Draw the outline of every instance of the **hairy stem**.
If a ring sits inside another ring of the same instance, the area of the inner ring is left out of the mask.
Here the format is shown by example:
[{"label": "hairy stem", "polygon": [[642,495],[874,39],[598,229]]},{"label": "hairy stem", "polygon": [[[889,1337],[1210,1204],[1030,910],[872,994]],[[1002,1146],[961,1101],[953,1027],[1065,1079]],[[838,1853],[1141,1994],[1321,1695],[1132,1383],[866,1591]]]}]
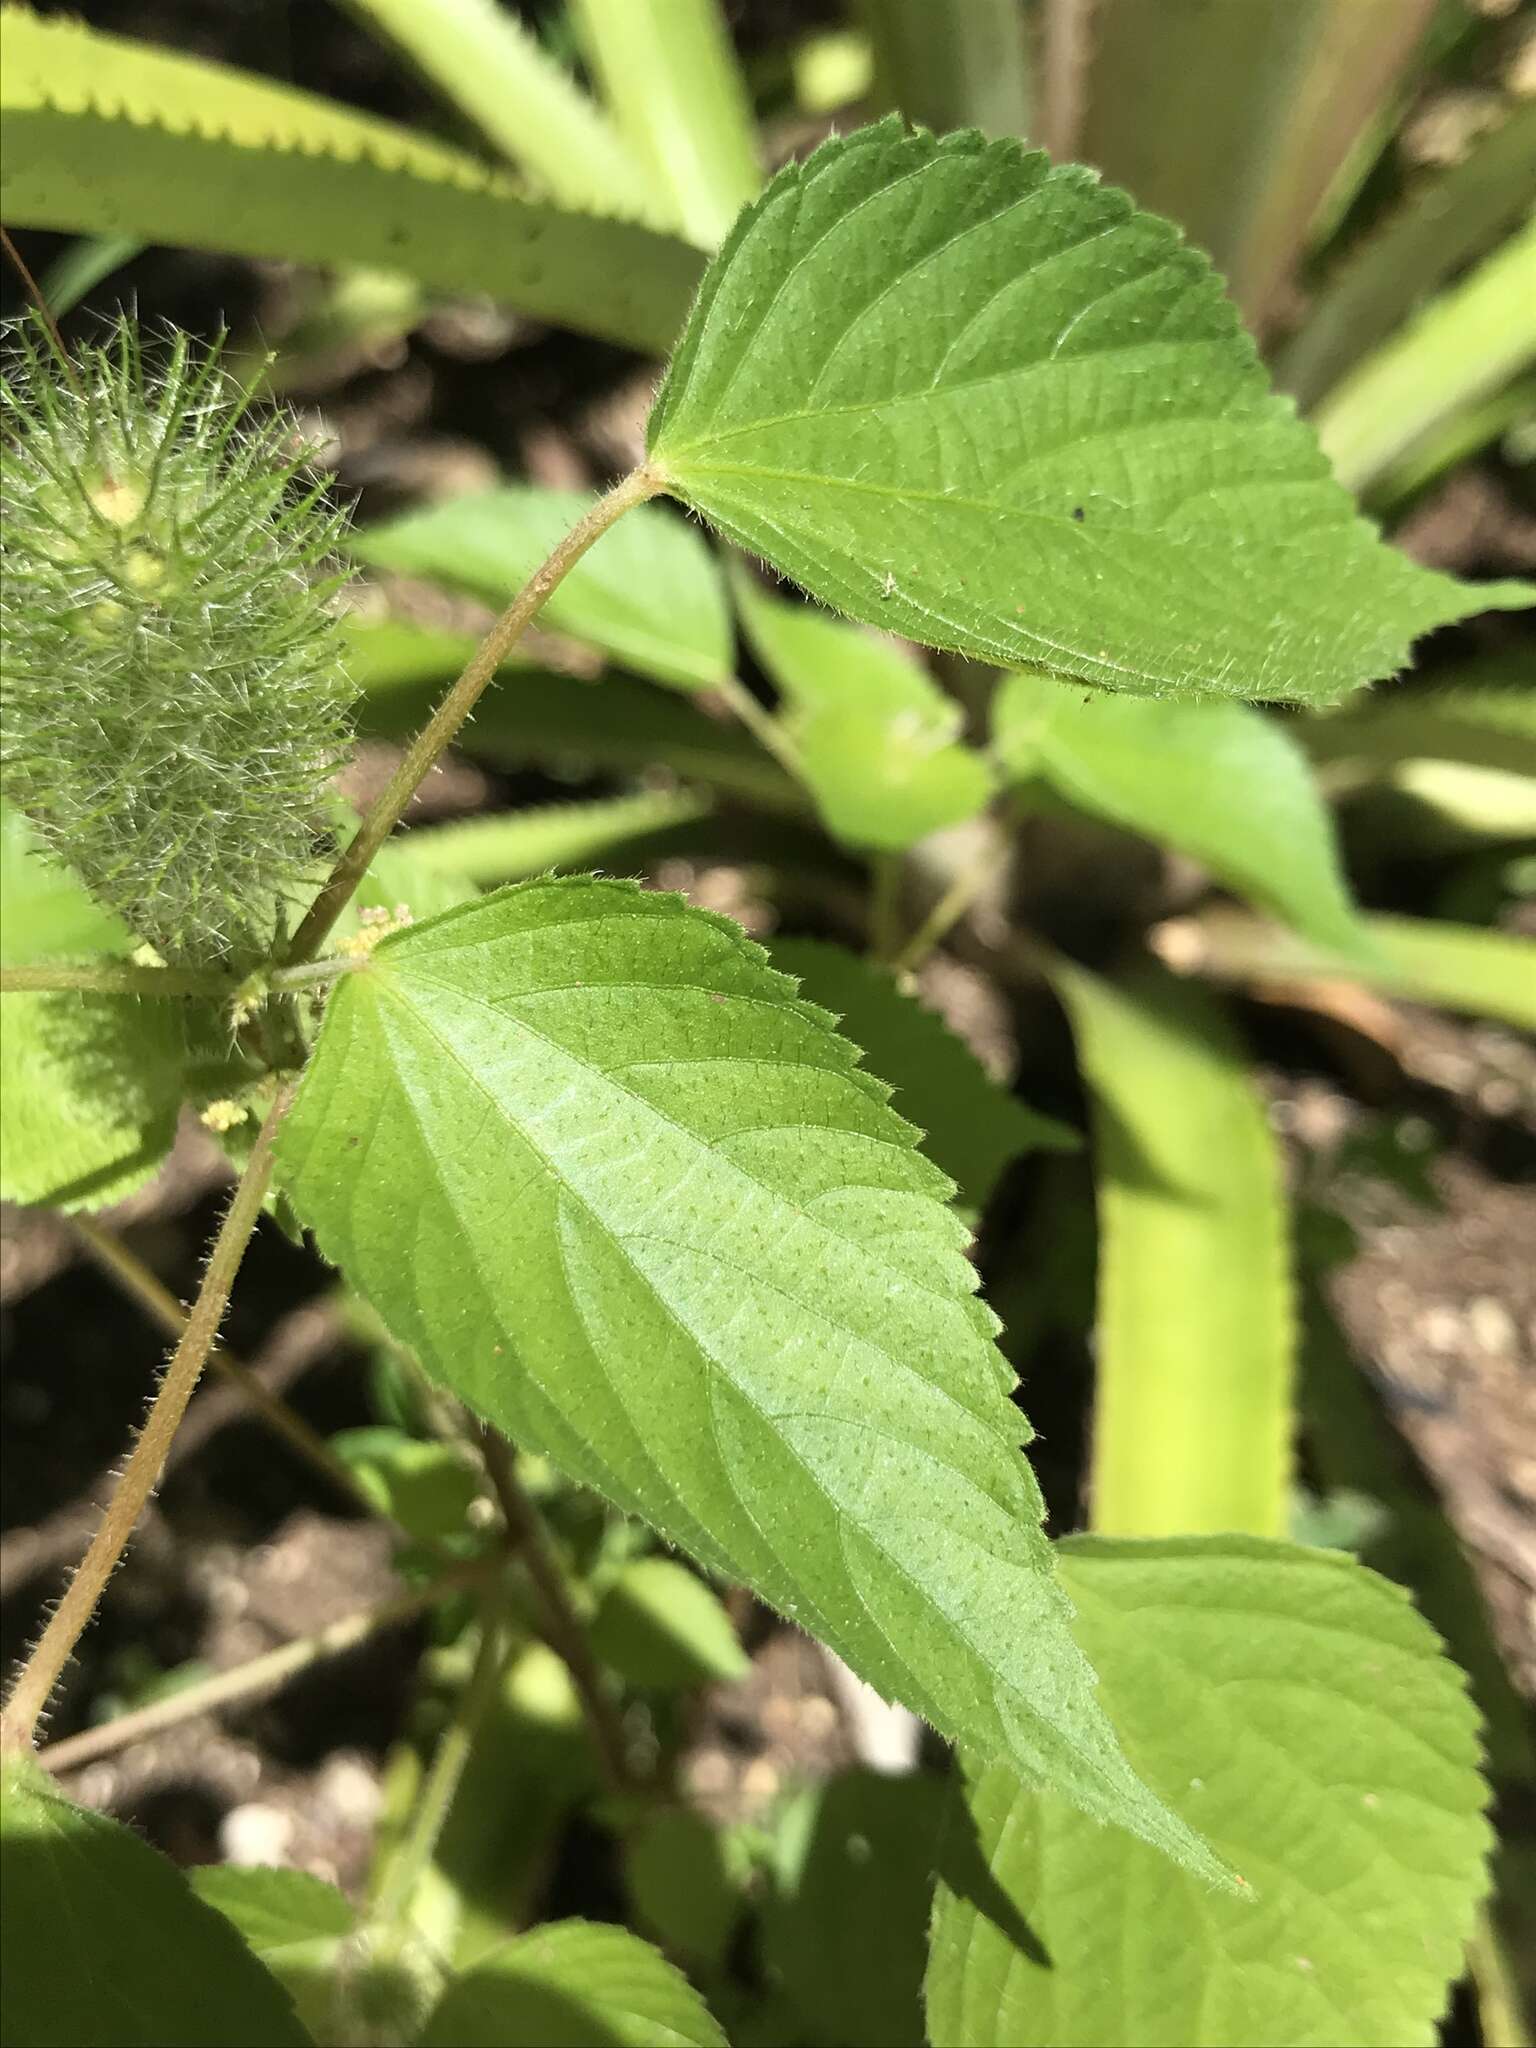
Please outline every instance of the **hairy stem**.
[{"label": "hairy stem", "polygon": [[217,1709],[272,1694],[300,1673],[328,1658],[345,1654],[375,1634],[408,1623],[444,1599],[485,1578],[492,1569],[501,1569],[501,1559],[479,1559],[459,1564],[425,1586],[384,1603],[364,1609],[152,1703],[42,1749],[37,1760],[53,1772],[73,1769]]},{"label": "hairy stem", "polygon": [[403,816],[413,794],[454,738],[522,632],[573,566],[624,512],[664,490],[664,480],[644,465],[628,474],[584,515],[532,575],[486,635],[457,680],[415,739],[345,850],[297,930],[287,956],[293,966],[312,959],[355,892],[377,852]]},{"label": "hairy stem", "polygon": [[140,1515],[158,1480],[173,1438],[218,1332],[237,1270],[259,1220],[272,1171],[275,1136],[292,1094],[292,1083],[277,1090],[214,1243],[201,1286],[176,1349],[94,1537],[61,1600],[17,1678],[0,1719],[0,1750],[28,1748],[58,1681],[128,1543]]},{"label": "hairy stem", "polygon": [[[408,1540],[432,1551],[441,1563],[449,1562],[448,1553],[425,1539],[411,1536],[380,1507],[356,1472],[300,1414],[264,1384],[259,1375],[220,1344],[211,1348],[207,1363],[238,1389],[259,1417],[303,1459],[368,1516],[389,1520]],[[178,1340],[185,1334],[189,1313],[151,1270],[115,1236],[78,1215],[70,1221],[92,1257],[170,1338]]]},{"label": "hairy stem", "polygon": [[74,964],[46,963],[0,968],[0,994],[31,992],[78,992],[157,997],[221,997],[233,994],[236,984],[229,976],[125,963]]},{"label": "hairy stem", "polygon": [[551,1550],[542,1517],[517,1478],[513,1453],[503,1437],[488,1425],[480,1424],[478,1435],[487,1470],[504,1519],[510,1545],[531,1578],[541,1611],[542,1632],[548,1644],[565,1663],[577,1691],[605,1779],[613,1792],[632,1793],[638,1789],[619,1719],[587,1637],[585,1626],[571,1601],[557,1561]]},{"label": "hairy stem", "polygon": [[494,1698],[504,1664],[507,1639],[500,1600],[488,1593],[482,1605],[480,1636],[472,1671],[457,1701],[451,1722],[440,1737],[425,1781],[416,1800],[408,1833],[394,1856],[371,1917],[377,1925],[388,1927],[405,1919],[413,1893],[438,1844],[480,1726]]}]

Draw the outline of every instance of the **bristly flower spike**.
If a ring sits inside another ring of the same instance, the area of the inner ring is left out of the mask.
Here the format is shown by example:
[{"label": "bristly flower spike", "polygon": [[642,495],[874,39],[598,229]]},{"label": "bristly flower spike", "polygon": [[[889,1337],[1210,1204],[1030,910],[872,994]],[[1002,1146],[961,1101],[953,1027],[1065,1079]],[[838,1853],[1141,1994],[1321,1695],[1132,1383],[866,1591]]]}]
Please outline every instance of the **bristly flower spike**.
[{"label": "bristly flower spike", "polygon": [[146,361],[133,323],[123,318],[105,340],[76,350],[69,379],[50,340],[42,346],[29,323],[11,329],[0,394],[6,448],[0,499],[4,522],[0,771],[4,790],[93,893],[169,961],[245,968],[271,952],[283,905],[310,873],[329,780],[346,746],[349,689],[330,573],[345,526],[295,450],[291,421],[254,414],[219,362],[179,334],[157,364]]}]

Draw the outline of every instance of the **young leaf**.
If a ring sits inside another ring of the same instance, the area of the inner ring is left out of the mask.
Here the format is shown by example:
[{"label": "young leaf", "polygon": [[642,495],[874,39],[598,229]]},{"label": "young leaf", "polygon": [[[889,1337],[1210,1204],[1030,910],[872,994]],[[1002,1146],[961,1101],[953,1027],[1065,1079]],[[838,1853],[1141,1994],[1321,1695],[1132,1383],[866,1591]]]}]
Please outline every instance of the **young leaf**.
[{"label": "young leaf", "polygon": [[539,2043],[541,2048],[589,2048],[596,2041],[608,2048],[727,2048],[724,2035],[687,1979],[650,1946],[621,1928],[569,1920],[539,1927],[508,1942],[450,1985],[420,2035],[420,2048],[504,2048],[507,2042]]},{"label": "young leaf", "polygon": [[1530,603],[1527,585],[1462,586],[1385,548],[1333,480],[1310,432],[1275,398],[1212,268],[1172,227],[1081,169],[968,133],[939,140],[890,120],[825,146],[778,176],[741,219],[707,277],[650,420],[651,464],[674,493],[825,602],[857,618],[994,663],[1042,666],[1111,688],[1325,702],[1401,665],[1416,634],[1481,609]]},{"label": "young leaf", "polygon": [[627,1565],[606,1593],[591,1623],[591,1641],[598,1656],[631,1682],[643,1686],[681,1689],[704,1683],[741,1678],[750,1667],[729,1618],[717,1595],[691,1572],[671,1559],[645,1556]]},{"label": "young leaf", "polygon": [[0,102],[5,142],[0,211],[11,225],[133,236],[139,239],[329,266],[375,265],[451,293],[486,292],[530,314],[631,346],[664,349],[675,335],[703,261],[690,245],[632,222],[583,213],[531,199],[513,179],[489,172],[476,158],[334,103],[240,71],[8,5],[0,11]]},{"label": "young leaf", "polygon": [[1110,1535],[1157,1535],[1234,1530],[1279,1536],[1287,1526],[1292,1471],[1294,1326],[1288,1229],[1278,1152],[1240,1047],[1217,1001],[1202,989],[1156,970],[1119,987],[1059,960],[1051,975],[1071,1016],[1082,1063],[1094,1095],[1100,1230],[1092,1500],[1094,1528]]},{"label": "young leaf", "polygon": [[813,607],[773,600],[742,575],[736,579],[737,605],[751,648],[790,705],[788,728],[796,746],[801,772],[833,834],[852,845],[900,852],[935,831],[975,815],[993,793],[989,764],[958,741],[964,713],[908,655]]},{"label": "young leaf", "polygon": [[[631,509],[571,570],[541,610],[541,623],[591,643],[628,668],[680,689],[708,688],[730,674],[733,664],[732,636],[720,572],[703,537],[668,509],[644,504]],[[503,607],[593,502],[589,494],[508,485],[498,490],[452,499],[351,536],[352,553],[371,566],[439,580]]]},{"label": "young leaf", "polygon": [[[1191,1837],[1169,1829],[1119,1759],[1053,1581],[1019,1416],[940,1176],[849,1047],[733,923],[631,885],[575,878],[514,886],[388,939],[337,989],[279,1145],[281,1177],[322,1248],[430,1372],[513,1436],[820,1635],[872,1683],[955,1734],[1213,1871]],[[400,1190],[410,1189],[411,1231],[399,1234]]]},{"label": "young leaf", "polygon": [[467,1513],[479,1490],[475,1470],[447,1444],[417,1439],[390,1425],[371,1425],[343,1431],[331,1437],[331,1446],[355,1474],[378,1508],[418,1539],[437,1540],[467,1533]]},{"label": "young leaf", "polygon": [[28,2048],[76,2048],[85,2041],[120,2048],[286,2048],[309,2041],[285,1993],[220,1915],[198,1899],[173,1864],[125,1827],[67,1801],[31,1760],[11,1759],[0,1777],[0,1921],[6,1963],[0,2037]]},{"label": "young leaf", "polygon": [[688,1806],[657,1806],[626,1831],[623,1843],[624,1879],[638,1924],[663,1943],[667,1950],[707,1969],[719,1969],[744,1908],[743,1895],[751,1864],[739,1837],[717,1827]]},{"label": "young leaf", "polygon": [[[187,1043],[182,1005],[174,1001],[80,994],[13,993],[0,998],[0,1190],[7,1201],[50,1203],[67,1210],[97,1208],[121,1199],[151,1178],[171,1145],[182,1092]],[[96,905],[67,870],[43,853],[24,817],[11,806],[0,806],[0,961],[9,966],[100,953],[125,954],[134,941],[119,921]]]},{"label": "young leaf", "polygon": [[1014,1157],[1032,1149],[1072,1150],[1082,1142],[1073,1129],[1033,1110],[990,1079],[971,1049],[919,1002],[901,991],[887,972],[833,944],[796,938],[773,941],[773,962],[799,980],[802,996],[834,1014],[844,1034],[863,1049],[869,1069],[893,1088],[899,1113],[924,1133],[923,1150],[956,1184],[956,1200],[976,1214],[983,1210],[1003,1170]]},{"label": "young leaf", "polygon": [[1395,2048],[1431,2042],[1484,1885],[1487,1844],[1475,1717],[1460,1673],[1401,1593],[1344,1555],[1227,1537],[1137,1544],[1073,1538],[1061,1547],[1061,1568],[1080,1610],[1082,1633],[1130,1751],[1149,1780],[1251,1880],[1253,1899],[1213,1898],[1126,1837],[1093,1828],[1051,1796],[1025,1790],[1000,1766],[975,1773],[968,1798],[997,1882],[1024,1923],[1012,1939],[966,1899],[940,1892],[927,1983],[929,2038],[962,2048],[1087,2048],[1124,2041],[1210,2048],[1261,2041],[1279,2048]]},{"label": "young leaf", "polygon": [[1009,772],[1020,780],[1041,776],[1068,802],[1192,857],[1235,890],[1256,900],[1320,943],[1348,952],[1362,945],[1360,927],[1342,874],[1331,820],[1304,756],[1283,730],[1252,707],[1233,703],[1190,703],[1090,696],[1045,676],[1017,673],[1003,684],[993,714],[994,744]]}]

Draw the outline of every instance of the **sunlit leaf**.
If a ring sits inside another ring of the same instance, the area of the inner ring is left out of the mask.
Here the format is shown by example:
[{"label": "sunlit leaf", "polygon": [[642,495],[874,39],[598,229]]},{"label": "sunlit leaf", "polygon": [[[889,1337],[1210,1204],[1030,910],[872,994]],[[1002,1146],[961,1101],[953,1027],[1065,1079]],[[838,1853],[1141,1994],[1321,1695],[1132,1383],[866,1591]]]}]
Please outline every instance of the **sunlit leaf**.
[{"label": "sunlit leaf", "polygon": [[1416,634],[1481,609],[1531,602],[1522,584],[1461,585],[1385,548],[1332,478],[1312,434],[1269,386],[1216,273],[1170,226],[1080,168],[967,132],[937,140],[891,120],[830,143],[779,175],[742,218],[708,274],[650,421],[650,459],[670,488],[726,533],[839,611],[1003,666],[1041,666],[1111,688],[1326,702],[1401,665]]}]

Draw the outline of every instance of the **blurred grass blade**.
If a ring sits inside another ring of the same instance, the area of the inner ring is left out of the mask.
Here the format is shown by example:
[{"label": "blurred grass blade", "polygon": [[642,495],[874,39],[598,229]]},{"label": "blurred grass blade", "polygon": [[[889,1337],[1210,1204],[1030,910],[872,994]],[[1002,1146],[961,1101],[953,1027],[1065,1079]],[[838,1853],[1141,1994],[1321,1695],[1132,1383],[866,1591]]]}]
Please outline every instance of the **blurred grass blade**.
[{"label": "blurred grass blade", "polygon": [[1464,279],[1430,305],[1407,329],[1383,345],[1330,394],[1313,416],[1320,440],[1341,482],[1358,491],[1368,489],[1387,469],[1465,408],[1477,405],[1536,360],[1536,216]]},{"label": "blurred grass blade", "polygon": [[1208,0],[1100,0],[1093,25],[1093,53],[1080,153],[1150,208],[1173,216],[1215,259],[1249,321],[1259,324],[1302,245],[1313,214],[1356,139],[1410,62],[1434,11],[1436,0],[1235,0],[1213,7]]},{"label": "blurred grass blade", "polygon": [[857,12],[870,38],[875,60],[874,99],[879,110],[895,110],[939,133],[974,125],[993,135],[1027,136],[1031,133],[1032,93],[1028,18],[1021,0],[858,0]]},{"label": "blurred grass blade", "polygon": [[1234,1532],[1278,1537],[1287,1528],[1291,1479],[1293,1327],[1288,1230],[1277,1148],[1248,1072],[1246,1057],[1221,1007],[1205,991],[1151,968],[1116,986],[1062,959],[1048,970],[1072,1020],[1081,1062],[1093,1095],[1100,1232],[1095,1413],[1091,1479],[1092,1527],[1105,1535],[1154,1536]]},{"label": "blurred grass blade", "polygon": [[717,0],[574,0],[573,17],[592,71],[631,149],[644,163],[669,212],[690,240],[707,249],[717,245],[741,208],[755,196],[761,182],[750,101]]},{"label": "blurred grass blade", "polygon": [[1298,719],[1291,730],[1317,764],[1354,763],[1371,770],[1402,761],[1450,761],[1536,778],[1536,679],[1529,654],[1518,649],[1464,663],[1448,671],[1437,671],[1432,687],[1372,694],[1332,716]]},{"label": "blurred grass blade", "polygon": [[1475,142],[1462,162],[1422,179],[1398,211],[1345,257],[1323,281],[1303,326],[1277,357],[1276,379],[1305,409],[1314,405],[1361,357],[1384,340],[1422,298],[1469,261],[1481,256],[1536,203],[1536,102],[1516,107],[1495,130]]},{"label": "blurred grass blade", "polygon": [[634,842],[695,822],[709,813],[707,800],[684,792],[654,792],[581,803],[566,803],[488,814],[444,825],[417,828],[405,834],[401,843],[427,870],[463,877],[483,887],[554,871],[583,869],[604,864],[604,857]]},{"label": "blurred grass blade", "polygon": [[1536,1031],[1536,941],[1501,931],[1434,920],[1378,915],[1363,920],[1375,950],[1369,962],[1348,961],[1314,946],[1284,928],[1224,907],[1161,928],[1158,948],[1176,965],[1220,980],[1237,982],[1352,981],[1412,1000]]},{"label": "blurred grass blade", "polygon": [[10,225],[99,234],[292,262],[394,270],[443,291],[487,294],[537,317],[639,348],[662,351],[674,340],[700,272],[700,255],[682,242],[631,223],[535,201],[473,157],[326,100],[226,67],[8,6],[0,11],[0,100],[4,145],[0,208]]},{"label": "blurred grass blade", "polygon": [[647,207],[644,173],[601,110],[513,13],[493,0],[348,0],[363,21],[404,52],[421,73],[506,157],[560,202],[622,214],[647,212],[663,222],[666,210],[658,203]]},{"label": "blurred grass blade", "polygon": [[39,278],[39,290],[50,313],[57,321],[67,314],[99,284],[137,256],[145,245],[134,237],[103,234],[77,238],[56,257]]}]

